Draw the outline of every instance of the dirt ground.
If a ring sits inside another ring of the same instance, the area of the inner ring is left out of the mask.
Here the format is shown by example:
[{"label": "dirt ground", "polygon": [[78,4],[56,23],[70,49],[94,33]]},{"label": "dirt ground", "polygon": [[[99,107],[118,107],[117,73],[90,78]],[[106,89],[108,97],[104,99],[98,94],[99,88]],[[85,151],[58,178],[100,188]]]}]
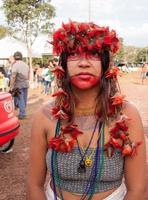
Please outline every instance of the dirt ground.
[{"label": "dirt ground", "polygon": [[[29,92],[29,97],[27,111],[27,119],[21,121],[21,126],[19,135],[15,138],[15,144],[11,153],[5,154],[0,154],[0,200],[26,200],[26,181],[29,151],[30,137],[30,133],[32,121],[32,117],[33,115],[43,103],[47,102],[51,98],[42,94],[36,89],[31,89]],[[124,76],[119,79],[121,86],[122,91],[127,97],[127,98],[135,104],[139,111],[144,125],[146,139],[147,145],[148,143],[148,87],[148,81],[142,86],[140,78],[140,73],[135,72]],[[147,177],[148,175],[148,169],[147,171]],[[147,195],[147,200],[148,200],[148,193]],[[148,158],[148,152],[147,155]]]}]

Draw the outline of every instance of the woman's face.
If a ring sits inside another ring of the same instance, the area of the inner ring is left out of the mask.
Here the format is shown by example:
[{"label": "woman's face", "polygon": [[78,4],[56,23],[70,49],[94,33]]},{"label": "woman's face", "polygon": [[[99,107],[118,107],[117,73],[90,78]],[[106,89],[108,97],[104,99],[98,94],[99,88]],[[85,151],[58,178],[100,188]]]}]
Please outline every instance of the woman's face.
[{"label": "woman's face", "polygon": [[82,90],[86,90],[91,88],[99,84],[101,75],[101,62],[100,58],[97,53],[93,54],[83,53],[85,54],[72,54],[68,56],[67,66],[69,78],[72,85],[77,88]]}]

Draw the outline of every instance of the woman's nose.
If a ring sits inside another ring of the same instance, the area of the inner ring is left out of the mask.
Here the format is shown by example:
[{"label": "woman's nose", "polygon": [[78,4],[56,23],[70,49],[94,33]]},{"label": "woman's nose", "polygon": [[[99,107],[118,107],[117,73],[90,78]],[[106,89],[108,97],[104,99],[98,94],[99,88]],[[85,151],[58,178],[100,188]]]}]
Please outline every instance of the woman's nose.
[{"label": "woman's nose", "polygon": [[81,58],[79,61],[78,66],[82,68],[86,68],[90,67],[90,64],[87,59],[88,58],[82,57]]}]

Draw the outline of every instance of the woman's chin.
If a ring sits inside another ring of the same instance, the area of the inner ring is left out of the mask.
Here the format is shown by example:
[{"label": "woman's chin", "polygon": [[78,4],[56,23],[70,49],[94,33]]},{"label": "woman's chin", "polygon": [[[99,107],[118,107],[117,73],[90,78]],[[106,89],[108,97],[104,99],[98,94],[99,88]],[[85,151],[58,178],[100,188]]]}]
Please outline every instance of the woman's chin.
[{"label": "woman's chin", "polygon": [[71,80],[71,84],[78,89],[82,90],[86,90],[96,87],[96,85],[100,84],[99,83],[99,79],[95,77],[92,77],[88,79],[81,79],[76,77],[72,77]]}]

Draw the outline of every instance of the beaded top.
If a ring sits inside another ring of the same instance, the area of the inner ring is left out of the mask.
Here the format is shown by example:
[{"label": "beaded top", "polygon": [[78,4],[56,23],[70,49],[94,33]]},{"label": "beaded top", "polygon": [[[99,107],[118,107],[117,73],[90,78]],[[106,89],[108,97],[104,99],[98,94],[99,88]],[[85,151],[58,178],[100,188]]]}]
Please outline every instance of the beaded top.
[{"label": "beaded top", "polygon": [[[63,190],[73,193],[83,194],[91,174],[92,167],[87,167],[85,173],[78,173],[77,168],[81,159],[77,146],[72,151],[68,153],[64,153],[58,152],[57,155],[58,169],[60,181],[60,188]],[[124,159],[121,155],[121,153],[116,150],[112,157],[108,158],[105,154],[104,159],[104,166],[102,175],[100,179],[96,184],[95,193],[100,192],[104,192],[111,189],[118,187],[119,187],[122,182],[123,175],[123,171]],[[49,149],[46,158],[47,166],[50,172],[52,171],[51,168],[51,159],[52,149]],[[88,154],[92,153],[92,148],[88,148]],[[58,187],[59,184],[56,179],[56,186]],[[94,153],[92,156],[92,160],[94,160]]]}]

